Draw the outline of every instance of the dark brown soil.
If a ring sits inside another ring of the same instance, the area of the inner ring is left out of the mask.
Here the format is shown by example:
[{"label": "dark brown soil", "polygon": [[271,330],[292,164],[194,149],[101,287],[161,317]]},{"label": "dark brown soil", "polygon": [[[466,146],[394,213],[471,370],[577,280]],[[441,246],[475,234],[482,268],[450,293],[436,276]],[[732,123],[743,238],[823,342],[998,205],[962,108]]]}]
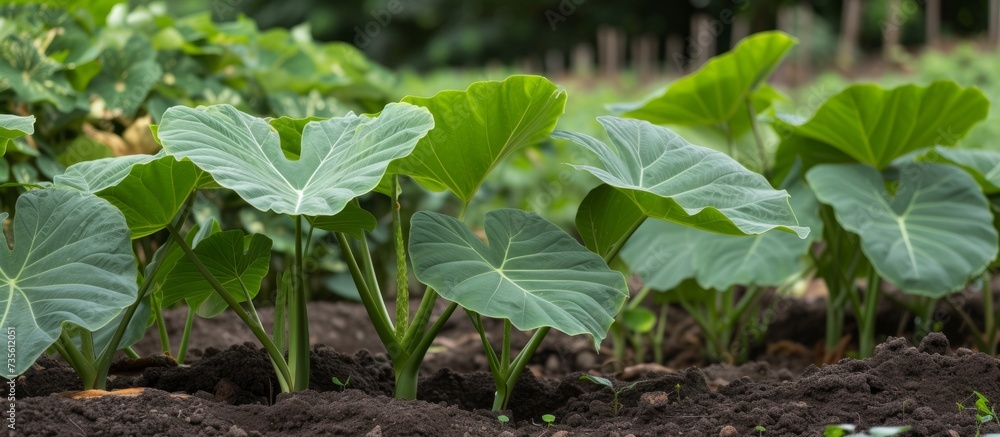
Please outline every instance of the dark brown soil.
[{"label": "dark brown soil", "polygon": [[[973,405],[972,391],[1000,400],[1000,361],[962,348],[951,353],[945,335],[930,335],[916,349],[899,337],[881,345],[872,360],[847,360],[819,368],[811,364],[822,361],[814,346],[822,341],[824,301],[807,297],[766,302],[774,317],[766,338],[750,352],[755,361],[741,366],[707,365],[700,354],[703,340],[697,326],[682,312],[671,311],[664,365],[633,365],[631,351],[618,377],[637,384],[621,394],[622,410],[614,414],[611,391],[579,379],[583,371],[607,376],[615,366],[608,341],[598,355],[587,338],[573,338],[554,332],[547,337],[517,385],[510,406],[511,423],[503,426],[489,409],[495,389],[477,336],[463,313],[456,312],[431,349],[424,366],[417,401],[394,401],[392,369],[363,311],[354,304],[310,302],[312,353],[311,391],[280,395],[269,359],[246,328],[230,312],[211,320],[197,319],[187,366],[147,368],[139,374],[113,376],[108,388],[149,387],[138,397],[109,396],[87,400],[70,400],[54,394],[81,388],[80,381],[63,361],[45,357],[17,381],[17,435],[484,435],[615,435],[756,436],[755,425],[765,426],[767,436],[819,435],[826,424],[853,423],[865,428],[877,425],[912,425],[911,435],[975,435],[975,413],[956,409],[956,402]],[[184,312],[171,309],[165,316],[175,352],[182,328]],[[160,351],[155,327],[135,349],[145,356]],[[968,345],[959,332],[960,320],[940,318],[948,336]],[[892,321],[908,317],[886,304],[879,318]],[[556,428],[540,426],[543,413],[556,415]],[[332,377],[351,380],[346,392],[331,382]],[[487,320],[487,331],[496,334],[501,326]],[[522,347],[528,336],[516,336],[513,346]],[[879,332],[892,332],[902,324],[890,323]],[[264,308],[260,315],[267,326],[271,312]],[[999,432],[1000,426],[986,427],[983,431]]]}]

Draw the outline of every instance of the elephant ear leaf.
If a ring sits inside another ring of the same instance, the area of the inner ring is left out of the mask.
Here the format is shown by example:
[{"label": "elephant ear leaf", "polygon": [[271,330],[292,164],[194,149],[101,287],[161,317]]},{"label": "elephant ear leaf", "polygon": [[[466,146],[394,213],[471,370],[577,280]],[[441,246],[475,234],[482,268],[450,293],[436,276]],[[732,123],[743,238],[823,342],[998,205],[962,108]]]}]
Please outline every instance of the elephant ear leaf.
[{"label": "elephant ear leaf", "polygon": [[475,82],[465,91],[443,91],[429,98],[407,96],[403,101],[428,108],[434,116],[435,128],[421,140],[411,155],[394,163],[390,172],[410,176],[426,188],[437,191],[450,190],[465,202],[469,201],[494,167],[507,156],[520,149],[538,142],[548,136],[554,128],[565,107],[566,93],[554,84],[541,76],[512,76],[502,81]]},{"label": "elephant ear leaf", "polygon": [[[121,213],[108,202],[91,194],[69,189],[50,188],[30,191],[19,197],[16,204],[17,215],[13,224],[14,245],[11,251],[6,237],[0,232],[0,306],[7,308],[0,317],[0,326],[15,330],[17,341],[17,359],[12,370],[5,366],[4,376],[10,379],[24,372],[49,347],[57,340],[65,324],[71,324],[90,331],[96,331],[110,322],[126,307],[135,302],[138,293],[137,274],[131,249],[129,230]],[[5,219],[7,213],[0,213],[0,220]]]},{"label": "elephant ear leaf", "polygon": [[[797,42],[794,38],[780,31],[757,33],[743,40],[729,52],[711,59],[699,70],[674,82],[659,95],[641,103],[612,106],[625,117],[646,120],[656,124],[697,125],[739,127],[739,132],[733,132],[735,136],[750,129],[746,106],[748,98],[754,98],[754,106],[758,111],[768,107],[777,94],[774,90],[761,86]],[[762,92],[756,93],[759,88]]]},{"label": "elephant ear leaf", "polygon": [[211,175],[219,185],[232,189],[251,205],[262,211],[272,210],[280,214],[316,216],[336,215],[349,201],[374,189],[393,160],[409,155],[418,142],[435,124],[427,109],[404,103],[391,103],[384,108],[378,117],[350,113],[346,116],[306,123],[302,130],[298,160],[289,159],[281,144],[281,134],[265,120],[246,114],[228,105],[193,108],[173,107],[165,111],[157,133],[167,153],[179,159],[186,158]]},{"label": "elephant ear leaf", "polygon": [[899,169],[898,185],[892,194],[886,190],[887,182],[880,172],[869,166],[861,164],[829,164],[816,166],[806,174],[806,179],[820,201],[833,207],[837,221],[847,230],[859,236],[862,250],[879,275],[905,292],[932,297],[939,297],[964,287],[969,278],[982,272],[996,256],[998,251],[998,237],[987,201],[973,178],[961,169],[949,165],[930,163],[907,163]]},{"label": "elephant ear leaf", "polygon": [[610,135],[612,144],[608,145],[587,135],[558,131],[552,136],[571,140],[594,152],[600,161],[600,167],[579,164],[574,167],[591,173],[603,182],[620,190],[646,215],[700,229],[730,235],[755,235],[775,229],[793,233],[805,239],[810,229],[799,226],[789,203],[787,191],[774,189],[764,177],[747,169],[723,153],[691,144],[669,129],[645,121],[606,116],[597,118]]},{"label": "elephant ear leaf", "polygon": [[[900,157],[914,151],[938,145],[954,146],[977,123],[985,119],[989,111],[989,103],[982,91],[973,87],[963,88],[951,81],[938,81],[925,86],[907,85],[889,90],[870,84],[853,85],[826,101],[809,120],[802,124],[788,126],[794,134],[836,149],[854,160],[881,170]],[[809,157],[818,147],[799,148],[781,146],[777,154],[796,153],[803,155],[802,163],[823,162]]]},{"label": "elephant ear leaf", "polygon": [[411,219],[410,252],[417,278],[423,283],[433,288],[444,298],[485,316],[508,319],[516,328],[526,331],[548,326],[570,335],[587,334],[594,338],[595,348],[603,340],[629,292],[622,274],[609,268],[602,258],[584,247],[557,226],[535,214],[513,209],[501,209],[487,213],[484,226],[489,243],[485,243],[458,220],[438,213],[419,212]]},{"label": "elephant ear leaf", "polygon": [[14,139],[21,137],[25,135],[30,135],[34,133],[34,128],[35,116],[17,116],[4,114],[0,114],[0,156],[5,154],[8,143]]}]

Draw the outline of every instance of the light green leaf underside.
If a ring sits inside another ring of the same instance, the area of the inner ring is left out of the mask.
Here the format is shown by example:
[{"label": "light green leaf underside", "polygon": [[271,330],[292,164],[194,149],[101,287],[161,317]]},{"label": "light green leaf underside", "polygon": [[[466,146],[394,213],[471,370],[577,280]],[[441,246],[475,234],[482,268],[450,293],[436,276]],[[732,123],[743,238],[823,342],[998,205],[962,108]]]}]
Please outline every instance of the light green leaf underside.
[{"label": "light green leaf underside", "polygon": [[7,145],[10,141],[17,138],[34,133],[34,128],[35,116],[19,116],[4,114],[0,114],[0,157],[6,152]]},{"label": "light green leaf underside", "polygon": [[[646,120],[658,124],[699,125],[720,125],[724,123],[734,124],[734,120],[742,117],[741,131],[748,129],[746,100],[777,67],[797,41],[780,30],[755,34],[743,40],[729,52],[711,59],[699,70],[674,82],[660,95],[640,104],[618,106],[626,110],[621,116]],[[773,98],[773,89],[768,94]],[[765,102],[755,102],[757,106]]]},{"label": "light green leaf underside", "polygon": [[858,164],[820,165],[809,171],[805,177],[820,201],[833,207],[837,220],[844,228],[860,237],[862,250],[879,275],[905,292],[934,297],[939,297],[964,287],[969,278],[982,272],[997,255],[997,235],[987,201],[973,179],[961,169],[942,164],[910,163],[899,168],[900,178],[894,196],[887,194],[884,177],[872,167]]},{"label": "light green leaf underside", "polygon": [[163,156],[162,154],[152,155],[141,155],[129,155],[81,162],[69,166],[63,174],[55,176],[53,183],[58,186],[68,187],[91,193],[95,193],[118,184],[128,175],[134,165],[146,163]]},{"label": "light green leaf underside", "polygon": [[750,171],[723,153],[690,144],[670,130],[644,121],[605,116],[597,118],[608,132],[612,142],[610,146],[586,135],[560,131],[553,133],[554,137],[572,140],[597,154],[602,166],[572,165],[578,169],[586,170],[602,181],[621,190],[648,216],[662,219],[713,232],[734,235],[755,235],[775,229],[794,233],[804,239],[809,233],[808,228],[799,227],[784,190],[774,190],[763,176]]},{"label": "light green leaf underside", "polygon": [[989,150],[947,148],[938,146],[919,158],[921,161],[945,163],[955,165],[967,171],[977,182],[986,195],[1000,194],[1000,152]]},{"label": "light green leaf underside", "polygon": [[416,276],[423,283],[433,288],[444,298],[485,316],[508,319],[518,329],[525,331],[547,326],[571,335],[588,334],[594,338],[596,348],[605,336],[628,293],[623,274],[609,269],[601,257],[589,251],[561,229],[535,214],[513,209],[501,209],[487,213],[484,226],[490,245],[485,244],[463,224],[453,218],[437,213],[419,212],[412,217],[409,248]]},{"label": "light green leaf underside", "polygon": [[[212,234],[200,241],[194,249],[195,254],[203,261],[210,272],[216,277],[235,300],[239,302],[247,301],[246,292],[253,298],[259,291],[263,277],[267,274],[270,258],[271,240],[261,234],[244,235],[239,229]],[[166,278],[161,290],[165,306],[184,299],[202,317],[210,318],[219,314],[227,308],[227,304],[214,290],[189,259],[185,257],[180,259]]]},{"label": "light green leaf underside", "polygon": [[[794,277],[807,266],[806,257],[815,237],[800,239],[788,233],[770,232],[754,236],[730,236],[707,232],[660,220],[650,220],[642,225],[624,247],[621,255],[633,272],[639,275],[645,285],[659,291],[672,290],[687,279],[695,279],[702,288],[724,290],[736,285],[780,286]],[[812,231],[810,236],[821,235],[822,223],[818,219],[818,202],[807,186],[801,181],[789,187],[791,204],[796,214]]]},{"label": "light green leaf underside", "polygon": [[218,105],[197,108],[173,107],[165,112],[157,133],[167,153],[178,158],[187,158],[206,171],[222,186],[232,189],[251,205],[262,211],[272,210],[280,214],[322,216],[336,214],[351,200],[375,188],[390,162],[409,154],[417,143],[433,126],[433,119],[426,109],[407,104],[394,103],[386,106],[377,118],[354,114],[306,124],[302,133],[301,157],[294,161],[287,159],[281,147],[279,135],[265,120],[243,113],[228,105]]},{"label": "light green leaf underside", "polygon": [[450,190],[465,202],[470,200],[493,168],[504,158],[517,150],[543,140],[554,129],[559,116],[564,112],[566,93],[541,76],[512,76],[502,81],[488,81],[472,83],[466,91],[448,90],[429,98],[409,96],[402,101],[428,108],[434,117],[435,128],[419,142],[411,155],[393,164],[389,172],[410,176],[426,188],[437,191]]},{"label": "light green leaf underside", "polygon": [[886,90],[876,85],[864,84],[853,85],[826,101],[808,122],[794,128],[795,133],[838,149],[858,162],[870,165],[880,170],[885,168],[895,159],[910,152],[935,145],[953,145],[969,131],[971,127],[986,117],[989,109],[989,102],[980,90],[974,87],[962,88],[953,81],[938,81],[926,86],[908,85]]},{"label": "light green leaf underside", "polygon": [[[9,251],[5,236],[0,232],[0,306],[3,310],[0,326],[16,329],[17,357],[13,374],[3,371],[7,378],[23,373],[59,336],[64,323],[71,323],[89,330],[97,330],[113,320],[121,310],[134,302],[137,295],[136,270],[129,240],[129,232],[122,214],[107,202],[93,195],[74,190],[54,188],[28,191],[18,199],[16,205],[17,216],[13,224],[14,249]],[[7,216],[0,213],[0,222]]]}]

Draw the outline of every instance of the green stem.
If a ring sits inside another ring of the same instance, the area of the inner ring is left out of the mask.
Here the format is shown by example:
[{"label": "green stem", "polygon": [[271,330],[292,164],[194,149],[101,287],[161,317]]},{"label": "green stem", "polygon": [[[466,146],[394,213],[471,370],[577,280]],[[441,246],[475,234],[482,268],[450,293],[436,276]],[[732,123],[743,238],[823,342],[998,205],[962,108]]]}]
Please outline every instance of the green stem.
[{"label": "green stem", "polygon": [[620,322],[616,320],[611,327],[610,332],[612,340],[614,359],[615,372],[620,372],[624,370],[627,350],[626,331]]},{"label": "green stem", "polygon": [[428,287],[425,291],[412,322],[409,326],[400,344],[406,348],[408,352],[412,352],[412,349],[417,345],[424,334],[424,330],[429,322],[430,317],[437,300],[438,294],[433,288]]},{"label": "green stem", "polygon": [[731,131],[731,127],[728,122],[722,122],[721,126],[727,140],[729,154],[734,160],[739,161],[738,156],[738,151],[735,146],[735,140],[733,136]]},{"label": "green stem", "polygon": [[863,313],[859,315],[859,358],[867,358],[871,356],[874,350],[875,336],[874,332],[878,298],[881,281],[874,269],[871,269],[868,279],[868,285],[865,296]]},{"label": "green stem", "polygon": [[176,227],[171,225],[166,228],[170,233],[173,240],[182,250],[188,259],[192,261],[196,268],[209,283],[216,292],[251,330],[255,336],[265,349],[278,370],[277,376],[280,382],[284,381],[287,385],[289,391],[296,390],[304,390],[308,387],[298,387],[292,384],[291,373],[281,351],[279,351],[261,326],[254,321],[209,270],[193,251],[180,234]]},{"label": "green stem", "polygon": [[628,304],[628,308],[633,310],[639,307],[651,291],[651,287],[648,285],[644,285],[636,295]]},{"label": "green stem", "polygon": [[396,344],[394,331],[387,312],[380,310],[384,307],[378,305],[371,292],[350,246],[346,235],[342,233],[336,233],[342,253],[357,287],[363,305],[371,320],[382,343],[390,354],[390,358],[395,361],[399,351],[391,346]]},{"label": "green stem", "polygon": [[126,356],[132,359],[139,359],[142,357],[137,353],[130,347],[126,347],[122,349],[122,350]]},{"label": "green stem", "polygon": [[765,147],[758,128],[756,112],[750,96],[746,96],[746,104],[752,132],[753,132],[759,155],[761,160],[762,170],[762,174],[768,175],[770,171],[766,148]]},{"label": "green stem", "polygon": [[[502,375],[506,374],[504,369],[509,364],[502,364],[501,359],[497,357],[496,353],[489,341],[482,323],[481,315],[470,310],[465,310],[472,324],[479,335],[486,355],[491,372],[494,376],[495,382],[498,386],[503,383]],[[509,356],[506,358],[509,360]]]},{"label": "green stem", "polygon": [[76,346],[67,332],[62,330],[59,337],[60,348],[57,348],[66,361],[70,363],[82,380],[86,391],[95,388],[97,374],[92,364]]},{"label": "green stem", "polygon": [[359,250],[361,253],[361,259],[364,269],[364,277],[368,285],[368,289],[371,296],[379,311],[383,315],[383,319],[386,320],[390,328],[394,329],[391,317],[385,304],[376,275],[370,249],[366,238],[359,239]]},{"label": "green stem", "polygon": [[399,195],[401,191],[397,174],[392,176],[392,220],[396,260],[396,340],[402,343],[408,329],[409,317],[409,297],[408,278],[406,258],[406,250],[402,228],[401,207],[399,200]]},{"label": "green stem", "polygon": [[398,399],[416,399],[418,376],[418,372],[425,356],[434,339],[454,312],[458,305],[455,303],[451,303],[444,312],[422,337],[420,341],[409,355],[405,364],[396,375],[396,386],[395,397]]},{"label": "green stem", "polygon": [[651,342],[653,349],[654,362],[658,364],[663,364],[664,360],[663,353],[663,344],[665,336],[669,305],[665,304],[662,304],[657,323],[657,327],[655,333],[652,338]]},{"label": "green stem", "polygon": [[289,328],[289,341],[288,364],[293,380],[292,385],[295,391],[308,389],[310,365],[310,355],[308,322],[306,306],[307,300],[304,284],[304,266],[302,220],[301,216],[295,216],[295,245],[293,263],[292,289],[289,299],[288,319],[290,323]]},{"label": "green stem", "polygon": [[509,367],[509,374],[506,375],[506,380],[502,391],[498,385],[492,410],[497,411],[506,409],[512,392],[516,385],[517,381],[536,350],[538,348],[550,329],[549,327],[543,327],[536,330],[526,345],[520,352]]},{"label": "green stem", "polygon": [[171,354],[171,348],[169,338],[164,319],[162,310],[161,301],[154,295],[150,297],[151,304],[151,308],[155,321],[160,339],[161,351],[164,354],[170,356]]},{"label": "green stem", "polygon": [[81,354],[85,357],[87,361],[93,363],[96,359],[96,357],[94,349],[93,336],[91,332],[82,328],[80,331],[81,347]]},{"label": "green stem", "polygon": [[511,359],[511,335],[512,327],[511,322],[507,319],[503,319],[503,331],[501,352],[500,365],[501,365],[500,370],[502,374],[507,374]]},{"label": "green stem", "polygon": [[632,226],[618,241],[603,257],[603,258],[608,265],[616,258],[618,254],[625,244],[646,219],[648,217],[644,216],[635,222]]},{"label": "green stem", "polygon": [[1000,337],[1000,327],[997,326],[997,321],[1000,316],[993,304],[993,296],[989,272],[988,270],[983,273],[983,302],[985,323],[984,327],[989,336],[986,340],[988,347],[983,350],[992,356],[996,356],[997,350],[998,337]]},{"label": "green stem", "polygon": [[176,360],[178,364],[183,364],[186,357],[190,337],[190,333],[192,329],[195,316],[195,309],[189,305],[186,316],[184,328],[180,342],[178,353]]}]

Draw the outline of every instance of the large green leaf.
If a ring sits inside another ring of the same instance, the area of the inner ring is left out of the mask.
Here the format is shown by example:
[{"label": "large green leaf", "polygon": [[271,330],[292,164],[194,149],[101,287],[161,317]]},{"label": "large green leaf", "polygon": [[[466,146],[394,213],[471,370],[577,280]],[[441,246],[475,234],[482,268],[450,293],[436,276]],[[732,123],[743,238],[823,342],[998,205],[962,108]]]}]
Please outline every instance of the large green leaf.
[{"label": "large green leaf", "polygon": [[628,294],[623,274],[609,269],[601,257],[589,251],[561,229],[535,214],[513,209],[501,209],[487,213],[484,224],[489,246],[458,220],[438,213],[419,212],[412,217],[409,249],[416,276],[423,283],[433,288],[444,298],[485,316],[508,319],[517,328],[525,331],[547,326],[571,335],[588,334],[594,338],[596,348],[605,336]]},{"label": "large green leaf", "polygon": [[[262,279],[267,273],[269,265],[271,248],[271,240],[262,234],[245,235],[241,230],[230,230],[213,234],[199,241],[193,251],[236,301],[243,302],[247,300],[247,292],[252,299],[259,291]],[[227,304],[215,291],[189,258],[180,258],[166,277],[161,289],[164,306],[184,299],[200,316],[208,318],[216,316],[227,308]]]},{"label": "large green leaf", "polygon": [[125,216],[134,238],[141,238],[163,229],[173,220],[195,188],[200,173],[197,167],[189,161],[177,161],[168,155],[150,162],[134,165],[126,177],[117,184],[98,192],[97,195],[107,200],[122,211]]},{"label": "large green leaf", "polygon": [[627,195],[646,215],[718,233],[737,235],[753,235],[776,229],[792,232],[805,239],[809,232],[808,228],[799,227],[784,190],[774,190],[764,177],[748,170],[723,153],[690,144],[670,130],[645,121],[606,116],[597,118],[608,132],[612,142],[611,147],[587,135],[558,131],[552,136],[572,140],[597,154],[603,168],[586,165],[573,165],[579,169],[586,170],[605,183],[617,188]]},{"label": "large green leaf", "polygon": [[435,127],[417,146],[411,155],[393,164],[390,172],[410,176],[426,188],[437,191],[450,190],[465,202],[471,199],[492,169],[507,156],[519,149],[542,140],[554,129],[558,118],[564,112],[566,93],[543,77],[535,76],[512,76],[502,81],[475,82],[465,91],[443,91],[430,98],[406,97],[403,101],[428,108],[434,116]]},{"label": "large green leaf", "polygon": [[101,54],[101,70],[91,83],[90,89],[101,98],[112,115],[131,117],[140,107],[153,87],[160,80],[162,70],[157,61],[156,54],[148,40],[140,35],[133,35],[121,46],[111,46]]},{"label": "large green leaf", "polygon": [[34,44],[30,38],[18,35],[10,35],[0,40],[0,79],[0,83],[6,83],[17,95],[19,99],[28,103],[49,102],[56,106],[59,111],[67,112],[72,110],[75,98],[75,94],[62,72],[62,68],[58,62],[45,56]]},{"label": "large green leaf", "polygon": [[687,279],[695,279],[700,286],[707,289],[724,290],[735,285],[780,286],[806,268],[809,249],[817,235],[821,235],[822,222],[818,218],[818,201],[802,180],[789,187],[792,207],[802,223],[810,227],[812,236],[803,240],[784,232],[771,232],[749,237],[730,236],[707,232],[660,220],[647,221],[636,232],[623,249],[621,255],[632,271],[640,276],[644,284],[660,291],[672,290]]},{"label": "large green leaf", "polygon": [[25,117],[4,114],[0,114],[0,157],[6,152],[7,145],[10,141],[25,135],[29,135],[34,133],[34,128],[35,116],[23,116]]},{"label": "large green leaf", "polygon": [[1000,152],[990,150],[956,149],[937,146],[919,159],[928,162],[940,162],[959,166],[973,176],[984,192],[988,195],[1000,193]]},{"label": "large green leaf", "polygon": [[987,201],[973,179],[962,170],[948,165],[928,163],[907,163],[899,169],[898,185],[892,195],[886,190],[887,182],[878,171],[866,165],[856,164],[822,165],[814,167],[805,176],[820,201],[833,207],[837,220],[844,228],[860,237],[862,250],[879,275],[905,292],[935,297],[939,297],[964,287],[969,278],[982,272],[997,255],[998,237]]},{"label": "large green leaf", "polygon": [[63,174],[56,176],[53,180],[54,185],[74,188],[86,192],[95,193],[118,184],[128,175],[134,165],[146,163],[158,158],[160,155],[128,155],[119,157],[106,158],[90,161],[85,161],[69,166]]},{"label": "large green leaf", "polygon": [[[952,81],[938,81],[926,86],[908,85],[886,90],[876,85],[864,84],[853,85],[826,101],[806,123],[793,127],[795,133],[838,149],[858,162],[868,164],[880,170],[888,166],[893,160],[913,151],[937,145],[953,145],[967,133],[971,127],[988,116],[989,102],[980,90],[974,87],[962,88]],[[813,153],[810,147],[799,153]],[[803,158],[804,163],[812,160]]]},{"label": "large green leaf", "polygon": [[[657,124],[702,125],[718,126],[726,123],[733,125],[736,120],[741,120],[741,131],[749,128],[746,101],[776,68],[796,42],[794,38],[780,31],[772,31],[755,34],[743,40],[729,52],[713,58],[697,71],[674,82],[661,94],[640,104],[617,107],[625,110],[621,116],[646,120]],[[756,110],[762,110],[770,101],[762,95],[760,101],[755,101]],[[769,94],[773,99],[773,90],[769,90]]]},{"label": "large green leaf", "polygon": [[587,248],[605,258],[621,249],[633,231],[645,220],[646,216],[629,197],[614,187],[606,184],[602,184],[589,192],[579,206],[576,217],[576,226]]},{"label": "large green leaf", "polygon": [[417,143],[433,126],[433,119],[426,109],[407,104],[392,103],[386,106],[377,118],[350,114],[320,122],[310,122],[303,128],[301,156],[296,162],[285,158],[278,135],[265,120],[243,113],[228,105],[218,105],[198,108],[172,107],[164,114],[157,133],[167,153],[179,158],[187,158],[212,175],[220,185],[232,189],[250,204],[262,211],[272,210],[280,214],[323,216],[337,214],[351,200],[374,189],[391,161],[409,154]]},{"label": "large green leaf", "polygon": [[[123,215],[107,202],[93,195],[74,190],[53,188],[29,191],[21,196],[16,203],[17,216],[13,224],[14,249],[9,251],[6,237],[0,232],[0,305],[5,309],[0,320],[0,326],[16,331],[17,355],[12,374],[5,365],[4,376],[8,378],[21,374],[58,338],[64,323],[71,323],[88,330],[97,330],[115,318],[121,310],[134,302],[137,296],[136,271],[129,240],[129,232]],[[1,213],[0,222],[6,217],[6,213]]]}]

